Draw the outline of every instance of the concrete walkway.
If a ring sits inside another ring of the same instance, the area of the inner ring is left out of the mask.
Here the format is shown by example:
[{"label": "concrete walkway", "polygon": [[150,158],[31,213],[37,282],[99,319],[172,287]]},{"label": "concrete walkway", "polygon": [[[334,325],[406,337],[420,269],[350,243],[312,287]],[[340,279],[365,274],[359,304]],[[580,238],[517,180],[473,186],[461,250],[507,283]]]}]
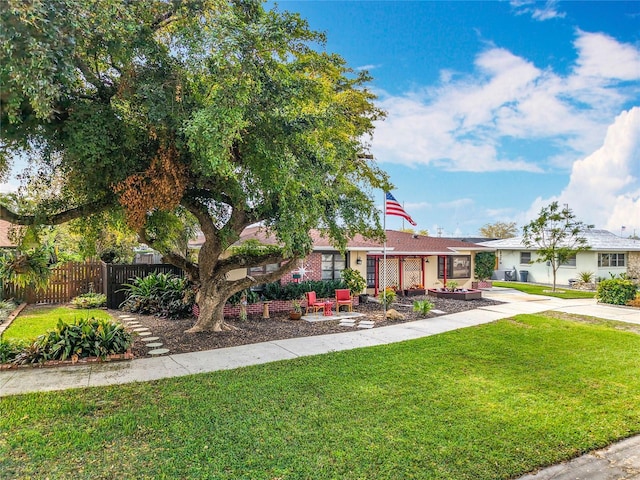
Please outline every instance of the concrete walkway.
[{"label": "concrete walkway", "polygon": [[[631,323],[640,324],[640,310],[597,304],[593,299],[568,300],[528,295],[511,289],[495,288],[482,293],[485,298],[498,300],[504,303],[473,310],[384,327],[334,334],[288,339],[242,346],[128,361],[55,368],[22,368],[0,371],[0,397],[26,393],[110,385],[153,380],[242,367],[276,361],[357,348],[381,345],[424,337],[462,328],[484,324],[523,313],[537,313],[548,310],[585,315]],[[635,437],[603,450],[589,454],[564,464],[554,466],[532,475],[524,476],[521,480],[580,480],[631,479],[640,480],[640,437]]]}]

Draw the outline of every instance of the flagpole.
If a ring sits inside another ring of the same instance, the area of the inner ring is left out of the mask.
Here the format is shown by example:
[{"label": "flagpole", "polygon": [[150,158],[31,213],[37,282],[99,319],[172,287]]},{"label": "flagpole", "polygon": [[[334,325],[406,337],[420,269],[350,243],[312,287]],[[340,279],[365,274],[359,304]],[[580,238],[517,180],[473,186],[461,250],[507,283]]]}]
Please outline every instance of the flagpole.
[{"label": "flagpole", "polygon": [[387,204],[386,191],[382,191],[384,196],[383,201],[384,208],[383,223],[384,240],[383,247],[383,291],[382,289],[384,299],[383,304],[383,319],[386,319],[386,299],[387,301],[386,292],[386,271],[387,267],[386,262],[386,248],[387,244],[386,239],[386,228]]}]

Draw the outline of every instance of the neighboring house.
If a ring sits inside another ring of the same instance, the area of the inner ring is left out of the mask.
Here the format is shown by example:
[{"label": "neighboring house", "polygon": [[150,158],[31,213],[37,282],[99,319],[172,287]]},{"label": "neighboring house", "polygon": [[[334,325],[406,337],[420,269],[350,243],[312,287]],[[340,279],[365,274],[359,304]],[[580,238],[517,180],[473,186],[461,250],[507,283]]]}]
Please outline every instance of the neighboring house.
[{"label": "neighboring house", "polygon": [[0,219],[0,249],[13,249],[17,246],[9,239],[9,232],[12,227],[11,223]]},{"label": "neighboring house", "polygon": [[[345,255],[341,253],[316,231],[312,231],[313,251],[308,257],[300,261],[298,268],[280,278],[282,283],[309,280],[331,280],[341,278],[341,273],[346,267],[358,270],[367,281],[366,293],[376,295],[383,286],[393,286],[400,290],[420,285],[424,288],[433,288],[442,285],[446,279],[456,281],[460,288],[471,288],[475,262],[475,251],[493,251],[492,248],[446,238],[425,236],[391,230],[387,230],[386,261],[386,268],[384,268],[384,247],[382,243],[364,239],[359,235],[349,241]],[[265,235],[264,229],[260,227],[250,227],[243,232],[240,242],[255,238],[263,244],[275,244],[274,237]],[[231,277],[239,278],[245,275],[257,276],[275,269],[277,265],[233,271]],[[190,247],[197,248],[202,244],[203,237],[190,243]]]},{"label": "neighboring house", "polygon": [[[603,230],[589,229],[582,234],[590,248],[588,251],[579,252],[567,262],[559,267],[557,273],[557,284],[571,284],[570,280],[576,280],[581,272],[592,272],[595,278],[609,278],[613,275],[626,274],[633,278],[640,278],[640,240],[619,237],[609,231]],[[496,250],[497,266],[494,275],[494,279],[501,280],[522,280],[521,272],[526,272],[527,281],[537,283],[550,284],[554,281],[552,267],[545,262],[536,262],[537,255],[535,247],[526,248],[522,242],[523,237],[512,238],[483,242],[479,244]]]}]

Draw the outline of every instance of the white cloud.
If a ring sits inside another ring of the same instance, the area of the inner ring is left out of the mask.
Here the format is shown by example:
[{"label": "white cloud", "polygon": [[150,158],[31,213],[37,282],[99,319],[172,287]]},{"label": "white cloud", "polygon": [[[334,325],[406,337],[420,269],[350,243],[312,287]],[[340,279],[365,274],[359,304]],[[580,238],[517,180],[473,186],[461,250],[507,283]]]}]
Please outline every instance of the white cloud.
[{"label": "white cloud", "polygon": [[438,208],[453,209],[462,208],[466,208],[474,204],[473,200],[469,198],[462,198],[446,202],[442,202],[438,204]]},{"label": "white cloud", "polygon": [[631,44],[621,44],[611,37],[601,33],[580,32],[575,44],[579,54],[575,73],[579,77],[597,77],[607,80],[640,80],[640,51]]},{"label": "white cloud", "polygon": [[[531,62],[503,48],[492,47],[475,57],[475,73],[456,77],[449,71],[442,71],[439,85],[395,97],[379,91],[380,106],[388,112],[386,120],[377,124],[372,144],[374,153],[379,161],[409,165],[430,165],[453,171],[521,171],[538,172],[566,164],[595,150],[608,125],[629,99],[636,97],[640,88],[640,49],[630,44],[623,44],[605,35],[578,31],[574,45],[578,54],[574,68],[564,77],[548,69],[540,69]],[[509,154],[502,148],[502,142],[519,140],[541,142],[552,150],[548,159],[539,159],[532,150],[528,156]],[[626,65],[608,68],[608,58]]]},{"label": "white cloud", "polygon": [[635,107],[620,114],[608,129],[601,147],[586,157],[574,163],[568,185],[558,196],[547,199],[538,198],[529,210],[527,222],[536,217],[541,207],[553,201],[568,205],[580,221],[618,233],[623,225],[627,227],[627,232],[640,231],[640,107]]},{"label": "white cloud", "polygon": [[368,64],[366,65],[355,67],[356,72],[357,71],[370,71],[380,67],[381,65],[372,64]]},{"label": "white cloud", "polygon": [[514,8],[517,15],[530,14],[533,19],[541,21],[549,20],[555,18],[565,18],[565,12],[560,12],[557,8],[558,3],[557,0],[549,0],[540,8],[540,3],[533,1],[514,0],[509,3]]}]

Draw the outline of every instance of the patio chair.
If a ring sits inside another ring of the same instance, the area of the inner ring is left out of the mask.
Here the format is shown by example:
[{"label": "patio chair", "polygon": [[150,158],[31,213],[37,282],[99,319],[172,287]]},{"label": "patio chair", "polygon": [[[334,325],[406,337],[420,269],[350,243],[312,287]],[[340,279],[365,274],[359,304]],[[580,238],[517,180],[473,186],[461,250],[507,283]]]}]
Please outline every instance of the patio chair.
[{"label": "patio chair", "polygon": [[310,310],[313,310],[314,313],[316,313],[324,308],[324,303],[317,301],[316,295],[316,291],[311,291],[305,293],[307,303],[306,308],[306,314],[309,314]]},{"label": "patio chair", "polygon": [[339,312],[341,306],[347,306],[349,312],[352,312],[353,304],[353,299],[349,289],[335,289],[336,307],[336,311]]}]

